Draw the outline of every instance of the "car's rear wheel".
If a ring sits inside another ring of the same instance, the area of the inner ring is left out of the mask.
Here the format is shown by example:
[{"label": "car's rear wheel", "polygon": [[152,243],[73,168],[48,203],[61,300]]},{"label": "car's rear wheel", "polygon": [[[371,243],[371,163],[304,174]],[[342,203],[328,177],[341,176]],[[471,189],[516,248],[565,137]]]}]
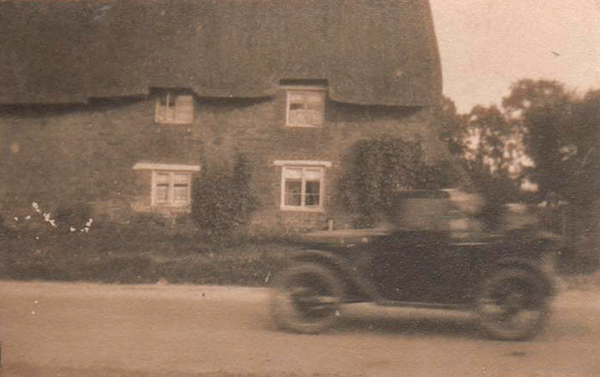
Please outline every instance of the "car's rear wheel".
[{"label": "car's rear wheel", "polygon": [[313,334],[324,331],[332,327],[338,320],[340,315],[339,311],[343,293],[343,286],[334,273],[329,269],[316,264],[304,264],[289,268],[281,273],[275,280],[273,294],[271,298],[271,317],[278,328],[300,333]]},{"label": "car's rear wheel", "polygon": [[543,329],[549,313],[548,304],[548,298],[545,292],[543,284],[537,276],[525,270],[516,268],[506,268],[498,271],[484,282],[481,293],[477,301],[477,310],[481,326],[488,336],[502,340],[525,340],[531,338]]}]

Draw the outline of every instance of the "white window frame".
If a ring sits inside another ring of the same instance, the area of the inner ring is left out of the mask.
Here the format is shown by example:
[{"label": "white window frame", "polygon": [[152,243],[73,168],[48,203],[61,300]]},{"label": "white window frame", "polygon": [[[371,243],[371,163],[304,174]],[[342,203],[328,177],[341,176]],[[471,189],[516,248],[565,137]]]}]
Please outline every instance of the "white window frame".
[{"label": "white window frame", "polygon": [[[326,168],[331,166],[331,162],[306,161],[306,163],[301,163],[301,161],[288,161],[291,163],[286,163],[286,161],[275,161],[275,165],[282,166],[281,171],[281,183],[280,210],[293,211],[318,212],[324,212],[326,172]],[[287,205],[285,203],[286,187],[286,169],[302,169],[301,194],[301,205],[297,206]],[[305,171],[308,170],[317,170],[320,172],[319,189],[319,206],[306,206],[305,202],[306,198],[306,184]]]},{"label": "white window frame", "polygon": [[[295,86],[285,86],[281,87],[286,91],[286,104],[285,127],[297,127],[314,128],[318,128],[323,126],[325,122],[326,102],[326,97],[327,87],[322,86],[293,85]],[[291,101],[290,97],[295,91],[296,93],[301,92],[316,92],[320,94],[322,102],[321,111],[321,120],[319,124],[308,124],[292,123],[290,120],[290,111]]]},{"label": "white window frame", "polygon": [[[189,165],[150,163],[145,163],[136,163],[133,168],[135,170],[151,170],[152,174],[151,183],[151,196],[150,201],[152,207],[167,208],[189,208],[192,203],[191,195],[193,187],[193,173],[200,172],[200,167],[196,165]],[[188,188],[186,202],[177,202],[174,200],[175,174],[183,174],[187,176],[187,186]],[[167,202],[158,202],[156,199],[158,180],[158,174],[169,174],[168,187],[168,198]]]},{"label": "white window frame", "polygon": [[[155,122],[162,124],[189,124],[193,122],[195,117],[195,103],[193,94],[191,92],[183,91],[172,91],[168,90],[157,94],[155,106]],[[181,97],[189,97],[191,112],[190,118],[178,119],[178,106],[183,106]],[[166,115],[168,110],[170,101],[172,97],[175,97],[173,112],[172,110],[173,117],[171,118]],[[165,106],[161,105],[162,100],[164,100]]]},{"label": "white window frame", "polygon": [[[152,177],[151,205],[157,207],[187,207],[191,206],[192,177],[192,172],[180,171],[152,170]],[[187,196],[185,202],[176,202],[174,196],[176,183],[174,178],[176,174],[181,175],[185,175],[187,179]],[[156,197],[158,182],[158,174],[168,174],[169,178],[168,183],[168,187],[167,202],[158,202]]]}]

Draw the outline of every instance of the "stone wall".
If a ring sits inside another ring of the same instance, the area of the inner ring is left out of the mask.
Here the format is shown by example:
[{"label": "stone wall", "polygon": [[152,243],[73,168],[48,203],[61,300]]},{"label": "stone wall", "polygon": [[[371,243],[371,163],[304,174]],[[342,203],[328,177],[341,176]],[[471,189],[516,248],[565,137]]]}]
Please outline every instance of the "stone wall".
[{"label": "stone wall", "polygon": [[[318,128],[299,128],[285,127],[285,92],[280,92],[274,98],[252,99],[217,99],[195,98],[195,121],[189,125],[157,124],[154,120],[155,98],[96,100],[87,105],[54,107],[0,107],[0,203],[4,218],[27,212],[34,201],[50,211],[65,203],[90,203],[98,216],[103,215],[114,220],[125,221],[137,211],[152,212],[156,210],[150,206],[151,172],[132,168],[138,162],[197,165],[203,168],[230,169],[236,153],[245,154],[252,167],[252,189],[259,202],[259,209],[252,217],[252,228],[261,232],[284,232],[325,227],[327,218],[333,218],[337,227],[347,227],[351,222],[341,205],[336,202],[336,187],[341,171],[341,163],[352,144],[364,138],[393,136],[422,141],[429,160],[446,159],[445,149],[439,141],[433,127],[433,117],[431,108],[408,108],[356,106],[327,101],[325,125]],[[281,167],[274,164],[274,160],[306,160],[331,162],[331,167],[326,169],[324,212],[285,211],[280,209],[281,191]],[[158,211],[165,215],[180,214],[180,210]]]}]

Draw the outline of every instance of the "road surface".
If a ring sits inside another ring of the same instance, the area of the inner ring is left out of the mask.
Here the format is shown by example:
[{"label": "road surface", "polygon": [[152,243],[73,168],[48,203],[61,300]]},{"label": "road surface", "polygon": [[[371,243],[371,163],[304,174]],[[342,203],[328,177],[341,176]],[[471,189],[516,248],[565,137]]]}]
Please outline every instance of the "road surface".
[{"label": "road surface", "polygon": [[31,282],[0,282],[0,339],[2,351],[1,377],[91,376],[172,377],[228,377],[265,376],[269,377],[344,376],[441,376],[600,377],[600,291],[569,291],[560,293],[553,305],[554,313],[545,332],[530,342],[504,342],[488,340],[479,335],[470,314],[425,310],[380,308],[362,304],[344,309],[345,321],[335,331],[315,336],[289,334],[274,330],[268,320],[266,300],[269,292],[264,289],[233,287],[148,285],[138,286]]}]

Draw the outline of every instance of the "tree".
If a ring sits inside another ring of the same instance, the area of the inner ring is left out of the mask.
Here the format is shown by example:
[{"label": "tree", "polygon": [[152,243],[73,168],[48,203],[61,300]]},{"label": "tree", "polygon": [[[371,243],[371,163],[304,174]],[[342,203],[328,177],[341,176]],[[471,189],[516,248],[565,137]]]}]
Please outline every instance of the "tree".
[{"label": "tree", "polygon": [[535,163],[535,168],[531,170],[531,177],[539,186],[539,194],[543,198],[553,191],[573,203],[585,204],[595,199],[599,187],[598,182],[598,132],[600,125],[600,91],[591,91],[582,97],[566,90],[563,85],[555,81],[525,79],[514,84],[509,95],[503,99],[502,105],[511,122],[523,130],[523,140],[527,153]]},{"label": "tree", "polygon": [[440,136],[441,140],[445,142],[453,155],[458,156],[462,154],[463,148],[462,139],[466,117],[458,114],[456,106],[453,100],[444,96],[442,97],[441,112],[441,122],[442,124]]},{"label": "tree", "polygon": [[584,97],[574,100],[570,106],[571,110],[568,121],[569,132],[565,132],[559,149],[561,162],[564,167],[561,171],[569,173],[564,176],[569,178],[567,184],[562,187],[563,195],[574,203],[584,205],[597,200],[600,187],[600,156],[599,152],[600,140],[600,90],[595,90],[587,93]]},{"label": "tree", "polygon": [[485,197],[488,211],[496,213],[501,205],[514,199],[518,191],[520,174],[524,169],[522,162],[522,151],[519,147],[519,131],[509,121],[499,108],[495,107],[476,106],[467,114],[457,114],[453,101],[445,97],[442,104],[442,120],[444,129],[442,137],[463,168],[476,191]]},{"label": "tree", "polygon": [[512,85],[511,94],[503,99],[503,106],[511,121],[524,130],[524,144],[535,165],[531,172],[531,179],[539,185],[539,199],[547,199],[551,194],[569,202],[566,233],[568,244],[573,247],[573,260],[568,264],[591,266],[597,268],[600,257],[597,250],[600,243],[599,206],[598,193],[600,189],[600,157],[599,153],[600,121],[600,90],[592,90],[581,96],[574,92],[567,91],[563,85],[555,81],[526,79]]}]

